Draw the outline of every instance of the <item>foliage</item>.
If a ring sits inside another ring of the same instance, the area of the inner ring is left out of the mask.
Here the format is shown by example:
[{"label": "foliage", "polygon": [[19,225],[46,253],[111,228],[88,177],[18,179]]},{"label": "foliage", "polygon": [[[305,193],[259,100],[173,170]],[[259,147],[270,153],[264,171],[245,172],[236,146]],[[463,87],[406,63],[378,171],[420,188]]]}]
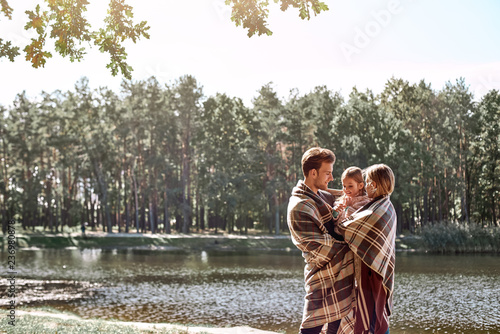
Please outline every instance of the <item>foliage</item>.
[{"label": "foliage", "polygon": [[[85,0],[66,1],[60,0],[44,0],[45,6],[36,5],[35,9],[26,11],[28,20],[25,26],[26,30],[32,29],[37,33],[37,38],[32,38],[30,44],[24,47],[25,57],[35,68],[44,67],[47,59],[52,57],[52,53],[47,50],[47,44],[49,40],[54,40],[55,51],[64,57],[69,57],[71,61],[81,61],[86,53],[86,47],[92,47],[91,41],[102,53],[108,53],[110,57],[110,62],[107,66],[115,76],[119,71],[127,80],[131,78],[132,69],[127,63],[127,54],[123,45],[126,40],[130,40],[135,43],[142,37],[149,39],[147,22],[143,21],[137,24],[133,23],[133,8],[125,3],[125,0],[110,0],[104,27],[93,30],[85,16],[89,2]],[[19,55],[19,46],[13,46],[11,41],[5,41],[0,38],[0,57],[7,57],[13,62],[15,57]],[[8,5],[7,0],[1,0],[1,10],[7,18],[12,19],[13,9]]]},{"label": "foliage", "polygon": [[[250,228],[277,234],[287,231],[286,208],[291,189],[302,176],[300,161],[304,150],[317,145],[333,149],[337,157],[334,187],[340,187],[340,176],[344,168],[354,165],[364,168],[376,163],[387,163],[396,174],[396,188],[391,197],[397,211],[399,231],[417,232],[437,222],[448,221],[450,226],[497,226],[500,213],[499,199],[500,147],[500,95],[494,89],[476,103],[462,79],[437,92],[424,82],[412,84],[400,79],[391,78],[380,95],[354,88],[347,99],[320,86],[305,95],[293,90],[287,99],[279,99],[271,82],[258,91],[251,107],[245,106],[241,99],[221,94],[205,97],[201,86],[193,76],[183,76],[170,85],[161,85],[154,77],[144,81],[123,81],[121,95],[104,88],[92,91],[86,78],[77,82],[73,91],[45,93],[38,99],[31,100],[20,93],[10,108],[2,108],[0,151],[0,207],[4,222],[15,216],[25,229],[41,226],[46,230],[57,232],[86,222],[91,229],[146,232],[187,233],[193,229],[247,233]],[[457,250],[474,248],[457,240]],[[441,243],[429,237],[431,248]],[[463,230],[451,233],[459,238]]]},{"label": "foliage", "polygon": [[[251,37],[255,34],[260,35],[265,34],[269,36],[272,35],[272,31],[267,27],[267,20],[269,13],[268,6],[270,1],[266,0],[225,0],[226,5],[231,5],[232,11],[231,20],[238,26],[242,25],[244,29],[248,29],[248,36]],[[311,11],[315,15],[319,14],[322,11],[328,10],[328,6],[324,2],[317,0],[274,0],[275,3],[279,3],[281,11],[286,11],[290,6],[299,10],[299,17],[302,19],[310,19],[311,15]]]},{"label": "foliage", "polygon": [[[150,28],[145,20],[135,25],[133,18],[133,8],[122,0],[109,0],[109,6],[104,22],[104,26],[94,30],[84,15],[89,4],[89,0],[43,0],[43,6],[37,4],[35,9],[26,11],[28,17],[25,26],[26,30],[33,29],[38,36],[31,39],[31,43],[23,48],[26,60],[31,62],[34,68],[43,67],[52,54],[46,47],[50,40],[54,41],[55,51],[64,57],[69,57],[72,62],[82,60],[88,47],[97,46],[102,53],[109,53],[110,61],[106,66],[114,76],[120,72],[126,79],[131,79],[132,67],[127,64],[127,53],[123,45],[125,41],[130,40],[135,43],[142,37],[150,39],[148,32]],[[269,0],[225,0],[225,4],[231,7],[232,11],[231,19],[236,25],[248,30],[248,36],[267,34],[272,36],[272,32],[267,26]],[[281,11],[285,11],[290,7],[297,9],[301,19],[310,19],[311,14],[317,15],[322,11],[328,10],[328,6],[323,2],[318,0],[274,0],[275,3],[279,3]],[[12,44],[12,42],[0,38],[0,58],[7,57],[12,63],[16,57],[20,55],[20,47]],[[13,10],[6,0],[0,0],[0,13],[11,19]]]}]

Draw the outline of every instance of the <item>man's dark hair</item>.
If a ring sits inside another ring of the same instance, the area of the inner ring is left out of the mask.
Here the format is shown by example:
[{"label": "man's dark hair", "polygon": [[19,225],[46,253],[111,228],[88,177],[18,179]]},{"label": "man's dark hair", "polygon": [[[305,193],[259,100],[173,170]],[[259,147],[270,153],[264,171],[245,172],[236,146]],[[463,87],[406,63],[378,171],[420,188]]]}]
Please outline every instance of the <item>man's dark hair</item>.
[{"label": "man's dark hair", "polygon": [[302,159],[302,170],[305,178],[307,177],[310,171],[314,169],[319,170],[323,162],[331,163],[335,163],[335,159],[336,159],[334,154],[331,150],[317,147],[313,147],[308,150],[303,154]]}]

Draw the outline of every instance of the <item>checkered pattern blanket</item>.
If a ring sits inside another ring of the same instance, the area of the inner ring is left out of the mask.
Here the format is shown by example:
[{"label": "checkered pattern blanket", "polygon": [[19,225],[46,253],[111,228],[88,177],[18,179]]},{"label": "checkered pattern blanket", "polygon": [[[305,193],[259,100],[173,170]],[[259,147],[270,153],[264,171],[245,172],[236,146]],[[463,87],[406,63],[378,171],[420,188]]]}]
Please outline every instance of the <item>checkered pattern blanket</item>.
[{"label": "checkered pattern blanket", "polygon": [[[347,243],[335,240],[328,234],[325,224],[332,220],[332,206],[335,198],[329,193],[319,190],[317,194],[308,188],[303,181],[299,181],[297,185],[293,190],[289,203],[287,220],[293,242],[297,248],[301,250],[306,263],[304,272],[306,296],[301,328],[311,328],[346,317],[350,313],[355,302],[354,283],[354,273],[353,254]],[[353,333],[353,322],[349,320],[340,332],[345,333]]]},{"label": "checkered pattern blanket", "polygon": [[392,295],[394,287],[395,251],[395,246],[396,226],[397,220],[396,213],[389,196],[376,198],[376,199],[353,214],[337,226],[339,231],[356,255],[371,269],[380,275],[387,295],[387,305],[389,316],[392,311]]}]

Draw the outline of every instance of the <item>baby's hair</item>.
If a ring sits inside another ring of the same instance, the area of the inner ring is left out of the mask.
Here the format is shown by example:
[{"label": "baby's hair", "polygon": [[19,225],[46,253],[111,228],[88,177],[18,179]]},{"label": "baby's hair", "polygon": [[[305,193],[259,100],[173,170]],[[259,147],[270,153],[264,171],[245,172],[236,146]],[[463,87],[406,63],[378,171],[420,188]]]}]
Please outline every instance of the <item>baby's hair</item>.
[{"label": "baby's hair", "polygon": [[344,170],[341,177],[341,181],[342,181],[346,178],[350,178],[354,180],[357,183],[363,183],[363,187],[361,190],[361,195],[367,195],[364,181],[363,176],[363,172],[359,167],[351,166]]}]

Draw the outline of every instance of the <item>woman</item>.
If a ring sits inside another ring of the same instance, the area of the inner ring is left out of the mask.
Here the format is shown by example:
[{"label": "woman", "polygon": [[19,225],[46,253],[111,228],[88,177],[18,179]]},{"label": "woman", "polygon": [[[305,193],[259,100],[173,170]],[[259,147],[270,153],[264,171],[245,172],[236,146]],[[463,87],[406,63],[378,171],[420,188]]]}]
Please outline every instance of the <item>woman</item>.
[{"label": "woman", "polygon": [[392,297],[394,284],[396,215],[394,208],[390,200],[390,196],[394,189],[395,180],[393,172],[387,165],[379,164],[368,167],[365,172],[367,195],[372,201],[338,224],[337,232],[342,235],[355,255],[355,263],[357,280],[356,292],[357,300],[355,314],[355,334],[362,333],[384,334],[389,333],[389,317],[392,311]]}]

